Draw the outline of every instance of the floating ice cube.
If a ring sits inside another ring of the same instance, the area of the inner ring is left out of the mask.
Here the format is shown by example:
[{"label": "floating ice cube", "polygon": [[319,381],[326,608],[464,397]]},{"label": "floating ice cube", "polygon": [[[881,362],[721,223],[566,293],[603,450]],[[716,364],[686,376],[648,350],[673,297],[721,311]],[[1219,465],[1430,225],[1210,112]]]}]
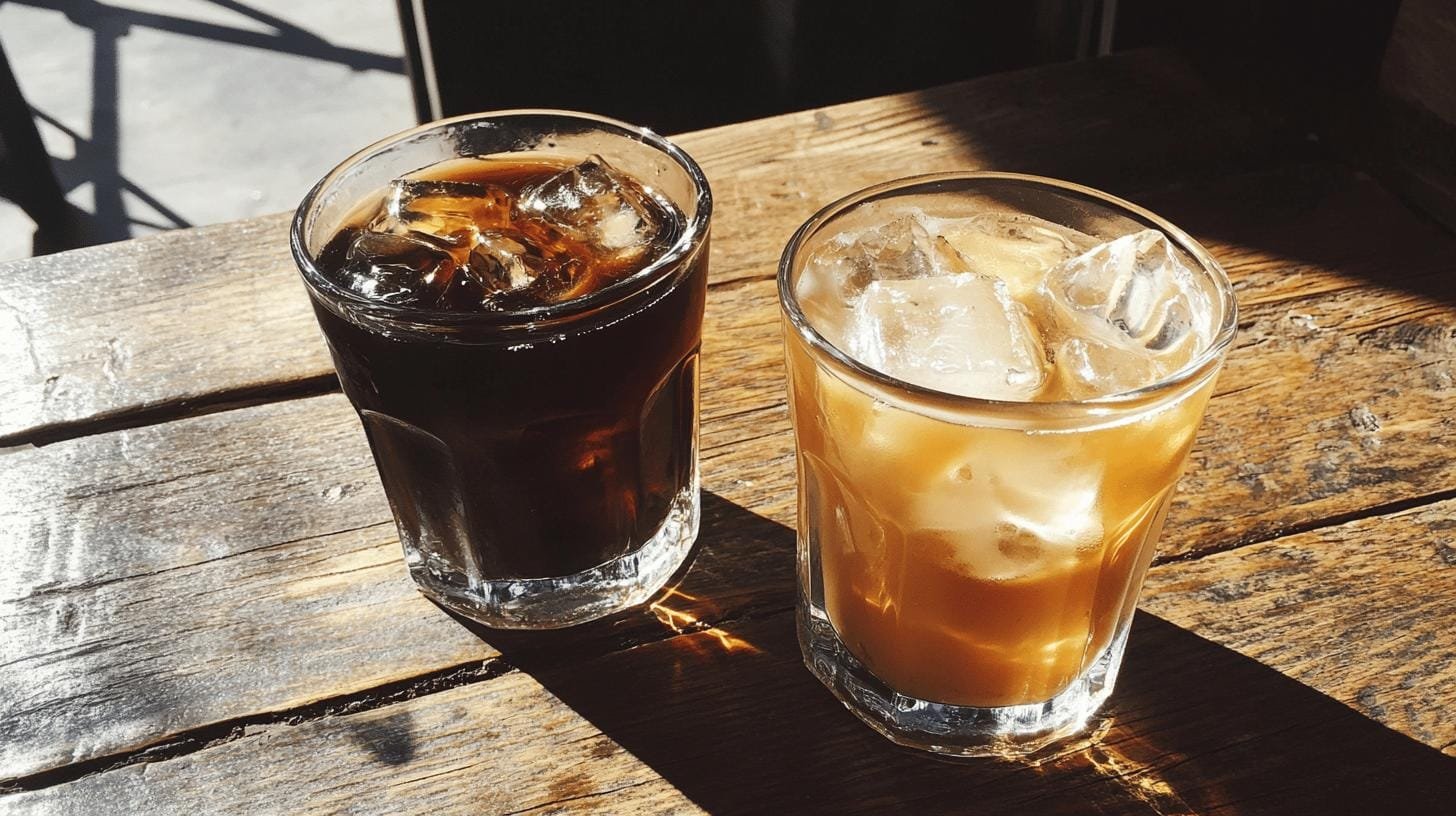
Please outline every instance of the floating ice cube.
[{"label": "floating ice cube", "polygon": [[453,277],[456,267],[449,253],[432,243],[412,236],[366,231],[359,234],[350,245],[340,273],[345,286],[363,296],[386,303],[431,306],[438,302]]},{"label": "floating ice cube", "polygon": [[996,277],[1005,281],[1012,296],[1020,300],[1035,290],[1048,270],[1095,246],[1095,239],[1078,231],[1026,214],[983,213],[967,218],[939,220],[933,225],[977,273]]},{"label": "floating ice cube", "polygon": [[370,225],[370,230],[398,234],[421,233],[452,247],[470,246],[479,230],[504,228],[510,223],[511,197],[508,191],[496,185],[444,180],[424,180],[402,178],[392,181],[381,212]]},{"label": "floating ice cube", "polygon": [[1079,399],[1134,390],[1157,381],[1164,375],[1153,355],[1119,345],[1109,344],[1094,338],[1071,337],[1064,340],[1054,349],[1057,373],[1069,396]]},{"label": "floating ice cube", "polygon": [[1152,384],[1184,367],[1212,341],[1214,313],[1210,296],[1196,273],[1183,264],[1167,237],[1155,230],[1143,230],[1093,248],[1049,271],[1038,291],[1049,320],[1053,321],[1060,339],[1054,355],[1058,373],[1070,397],[1083,398],[1116,393]]},{"label": "floating ice cube", "polygon": [[512,291],[527,288],[552,266],[551,261],[525,236],[509,230],[490,230],[481,232],[470,252],[468,266],[471,272],[490,292]]},{"label": "floating ice cube", "polygon": [[925,216],[916,209],[891,221],[869,229],[842,232],[815,250],[808,259],[796,283],[796,298],[809,323],[833,344],[842,349],[849,305],[875,280],[885,279],[898,280],[934,274],[950,274],[970,270],[947,244],[933,239],[925,224]]},{"label": "floating ice cube", "polygon": [[799,281],[798,297],[812,299],[819,296],[852,300],[875,280],[898,280],[946,275],[971,271],[964,259],[942,238],[933,234],[926,216],[917,209],[881,225],[860,231],[841,233],[817,249],[811,256]]},{"label": "floating ice cube", "polygon": [[663,223],[657,209],[635,184],[615,170],[601,156],[591,156],[582,162],[547,179],[526,192],[519,205],[522,212],[560,230],[572,239],[584,244],[596,255],[621,261],[639,259],[662,231]]},{"label": "floating ice cube", "polygon": [[845,351],[869,367],[911,383],[947,393],[999,400],[1031,400],[1044,384],[1048,366],[1037,334],[1029,322],[1024,309],[1009,297],[1004,284],[996,279],[967,273],[931,277],[873,281],[856,302],[844,331]]},{"label": "floating ice cube", "polygon": [[540,248],[527,235],[509,230],[483,231],[469,257],[468,271],[485,288],[488,304],[496,308],[517,309],[560,302],[570,297],[580,276],[581,264],[576,259]]},{"label": "floating ice cube", "polygon": [[528,236],[512,229],[480,231],[469,251],[467,263],[458,267],[449,285],[436,305],[447,310],[516,310],[560,302],[572,296],[581,268],[580,262],[570,257],[539,248]]}]

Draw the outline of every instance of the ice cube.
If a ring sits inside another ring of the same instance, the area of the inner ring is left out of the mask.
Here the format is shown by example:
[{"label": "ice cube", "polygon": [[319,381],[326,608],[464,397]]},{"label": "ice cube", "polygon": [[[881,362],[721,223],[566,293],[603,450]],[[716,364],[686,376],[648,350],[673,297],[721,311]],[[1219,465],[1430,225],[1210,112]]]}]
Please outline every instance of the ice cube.
[{"label": "ice cube", "polygon": [[564,233],[570,238],[585,245],[600,256],[620,261],[639,259],[662,230],[663,224],[658,209],[634,182],[619,173],[600,157],[593,155],[580,163],[549,178],[525,192],[519,206],[522,213],[540,220]]},{"label": "ice cube", "polygon": [[798,294],[802,300],[810,289],[809,296],[819,293],[848,301],[856,297],[875,280],[898,280],[946,275],[971,271],[966,262],[945,239],[933,233],[925,215],[916,209],[887,223],[861,231],[840,233],[812,253],[800,278]]},{"label": "ice cube", "polygon": [[1117,393],[1152,384],[1184,367],[1211,342],[1215,327],[1211,298],[1198,275],[1182,262],[1168,239],[1160,231],[1148,229],[1101,244],[1049,271],[1037,293],[1058,336],[1054,359],[1062,383],[1073,399]]},{"label": "ice cube", "polygon": [[425,180],[401,178],[392,182],[382,210],[370,225],[370,230],[398,234],[421,233],[452,247],[465,247],[471,244],[479,230],[504,228],[510,223],[511,203],[510,193],[497,185],[447,180]]},{"label": "ice cube", "polygon": [[869,285],[877,280],[898,280],[966,273],[971,269],[947,242],[930,231],[926,216],[920,210],[910,210],[893,220],[868,229],[841,232],[811,253],[796,285],[797,300],[811,326],[837,347],[844,348],[845,323],[851,319],[848,304],[855,302]]},{"label": "ice cube", "polygon": [[1055,347],[1054,356],[1057,374],[1068,397],[1081,399],[1133,390],[1155,382],[1165,375],[1156,363],[1152,355],[1117,345],[1108,344],[1093,338],[1070,337]]},{"label": "ice cube", "polygon": [[527,287],[549,268],[550,262],[536,246],[525,236],[513,231],[503,230],[481,231],[470,252],[468,268],[490,291],[512,291]]},{"label": "ice cube", "polygon": [[967,218],[939,220],[934,227],[976,272],[1005,280],[1012,296],[1020,300],[1033,292],[1040,283],[1046,272],[1096,245],[1095,239],[1081,232],[1026,214],[983,213]]},{"label": "ice cube", "polygon": [[387,303],[432,306],[438,302],[454,275],[456,266],[449,253],[433,243],[413,236],[364,231],[358,234],[349,247],[340,274],[345,286],[360,295]]},{"label": "ice cube", "polygon": [[919,386],[958,395],[1003,400],[1031,400],[1043,386],[1047,372],[1044,352],[1023,308],[1011,299],[1002,281],[969,273],[931,277],[873,281],[857,301],[844,331],[845,351],[869,367]]},{"label": "ice cube", "polygon": [[[1087,499],[1095,500],[1097,491],[1059,490],[1036,489],[1045,483],[1045,472],[1027,475],[1031,481],[1012,484],[1001,478],[999,482],[983,479],[960,485],[947,485],[934,493],[922,495],[908,517],[920,533],[942,543],[954,569],[982,580],[1010,580],[1065,570],[1098,549],[1104,541],[1101,513]],[[1033,458],[1036,465],[1049,465],[1043,458]],[[1029,499],[1036,502],[1029,512],[1024,510]]]},{"label": "ice cube", "polygon": [[465,272],[482,287],[488,305],[496,308],[517,309],[559,302],[569,297],[580,276],[581,264],[576,259],[539,247],[525,234],[512,230],[489,230],[481,232],[470,253]]}]

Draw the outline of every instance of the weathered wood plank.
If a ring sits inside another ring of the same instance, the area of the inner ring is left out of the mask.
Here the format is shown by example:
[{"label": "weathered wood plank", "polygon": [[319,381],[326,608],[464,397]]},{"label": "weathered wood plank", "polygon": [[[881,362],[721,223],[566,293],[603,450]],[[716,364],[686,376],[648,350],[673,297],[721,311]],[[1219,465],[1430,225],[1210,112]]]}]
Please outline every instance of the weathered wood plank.
[{"label": "weathered wood plank", "polygon": [[440,813],[483,814],[562,813],[698,813],[702,812],[654,772],[522,674],[515,674],[358,714],[325,718],[297,725],[277,724],[250,730],[245,738],[164,762],[135,765],[54,788],[0,797],[0,812],[62,816],[223,813],[354,814]]},{"label": "weathered wood plank", "polygon": [[[13,567],[0,577],[8,661],[21,660],[37,676],[88,679],[26,685],[26,693],[0,703],[8,736],[0,750],[4,777],[33,773],[62,764],[131,750],[210,723],[293,707],[491,654],[460,638],[408,587],[364,440],[342,397],[335,395],[253,408],[12,452],[0,459],[6,513],[0,514],[0,552]],[[1319,196],[1261,207],[1251,193],[1292,177],[1282,171],[1168,193],[1162,201],[1216,235],[1264,241],[1240,223],[1276,220],[1287,239],[1270,251],[1246,245],[1235,271],[1248,306],[1241,344],[1232,356],[1165,535],[1164,554],[1174,555],[1268,538],[1279,531],[1446,489],[1456,483],[1456,464],[1441,454],[1451,438],[1452,351],[1456,349],[1450,292],[1451,241],[1405,213],[1374,184],[1344,175],[1316,186]],[[704,471],[707,488],[727,501],[779,522],[791,523],[794,504],[792,450],[785,417],[776,307],[771,282],[762,279],[713,289],[705,345]],[[704,540],[722,556],[702,559],[685,586],[684,613],[709,621],[781,606],[792,543],[712,520]],[[357,607],[386,634],[383,646],[370,640],[367,626],[338,634],[343,618],[315,618],[313,610]],[[660,635],[663,626],[650,613],[639,613],[612,624],[619,643]],[[256,654],[248,664],[225,662],[240,631]],[[1362,218],[1380,230],[1325,235],[1330,225]],[[190,658],[218,667],[199,676],[176,670]],[[170,656],[163,660],[121,642],[136,637]],[[1245,222],[1219,220],[1241,200]],[[327,657],[309,657],[316,643],[333,644]],[[163,711],[148,699],[183,699]],[[1367,282],[1382,267],[1388,283]],[[243,604],[250,593],[270,601]],[[91,688],[110,690],[98,703]]]},{"label": "weathered wood plank", "polygon": [[0,604],[0,637],[8,646],[0,681],[5,717],[0,723],[0,774],[12,776],[145,746],[179,730],[306,704],[341,693],[414,678],[421,666],[453,666],[495,655],[487,645],[467,635],[419,596],[405,577],[391,523],[235,555],[205,564],[120,580],[85,592],[46,593],[25,602]]},{"label": "weathered wood plank", "polygon": [[[1456,398],[1456,239],[1408,210],[1371,180],[1338,168],[1305,165],[1202,185],[1186,185],[1148,197],[1148,204],[1195,231],[1227,264],[1240,296],[1243,323],[1174,506],[1161,549],[1166,558],[1272,537],[1286,529],[1456,487],[1456,461],[1443,454],[1456,434],[1450,403]],[[705,425],[705,440],[755,439],[753,446],[705,453],[705,461],[755,483],[750,491],[736,492],[725,483],[724,495],[784,522],[793,514],[792,442],[788,431],[774,285],[768,279],[713,293],[709,312],[717,320],[707,342],[705,374],[711,384],[706,414],[725,423]]]},{"label": "weathered wood plank", "polygon": [[[853,719],[802,669],[788,609],[729,618],[713,628],[621,650],[609,628],[506,638],[500,647],[519,672],[363,713],[249,733],[216,748],[0,799],[20,813],[126,812],[142,801],[153,814],[188,813],[214,806],[252,810],[271,793],[293,813],[427,808],[442,813],[503,810],[495,791],[510,791],[528,767],[557,780],[570,767],[579,790],[647,788],[645,807],[684,806],[677,794],[710,813],[1237,813],[1241,814],[1446,813],[1456,791],[1456,758],[1449,756],[1453,725],[1442,716],[1455,692],[1456,638],[1445,624],[1456,595],[1448,536],[1456,500],[1256,545],[1193,562],[1155,567],[1144,606],[1188,625],[1191,631],[1144,612],[1136,622],[1117,692],[1101,720],[1098,742],[1061,748],[1031,763],[938,763],[895,748]],[[724,508],[734,525],[774,539],[792,539],[792,531],[737,508]],[[517,807],[526,808],[558,790],[550,781],[527,785]],[[790,601],[792,565],[777,562],[779,601]],[[663,781],[644,783],[640,765],[624,760],[623,748]],[[211,780],[238,779],[219,801]],[[597,809],[619,812],[630,803],[606,799]],[[584,746],[593,746],[590,761],[574,765]],[[491,757],[482,759],[480,738],[490,739]]]},{"label": "weathered wood plank", "polygon": [[172,731],[298,704],[415,675],[421,665],[448,666],[494,654],[423,602],[405,576],[393,523],[352,412],[343,397],[335,395],[207,416],[179,423],[101,435],[0,458],[5,509],[0,515],[0,555],[6,565],[0,589],[0,777],[16,776],[152,743]]},{"label": "weathered wood plank", "polygon": [[[1139,616],[1118,691],[1107,713],[1108,729],[1098,746],[1055,753],[1031,768],[1012,763],[970,763],[954,768],[894,748],[843,712],[802,668],[788,613],[726,622],[715,630],[574,663],[556,658],[532,662],[505,645],[506,659],[518,662],[547,688],[712,813],[772,812],[793,805],[825,813],[936,812],[1358,813],[1362,812],[1443,813],[1456,789],[1456,761],[1368,719],[1322,694],[1254,661],[1151,616]],[[1327,628],[1297,634],[1329,645]],[[1451,644],[1439,622],[1428,620],[1424,631],[1438,631]]]},{"label": "weathered wood plank", "polygon": [[[1267,122],[1213,97],[1190,67],[1162,53],[1137,53],[1092,63],[1059,65],[686,135],[678,141],[702,161],[716,193],[712,277],[721,283],[770,268],[793,229],[822,204],[867,184],[913,173],[982,166],[1064,176],[1117,189],[1249,163],[1284,137],[1272,135]],[[209,401],[307,382],[326,382],[332,370],[286,247],[286,216],[278,215],[0,265],[0,443],[73,433],[90,421]],[[1157,120],[1157,128],[1134,124]]]},{"label": "weathered wood plank", "polygon": [[[62,442],[0,457],[0,482],[17,487],[0,516],[0,559],[12,565],[0,589],[0,780],[143,748],[194,728],[307,705],[496,655],[416,593],[403,568],[393,524],[356,419],[342,395],[327,395]],[[758,541],[723,517],[724,502],[708,497],[702,540],[732,547],[740,559],[695,571],[683,590],[704,597],[698,614],[744,611],[760,602],[764,560],[790,554],[780,541]],[[668,631],[651,610],[639,610],[611,623],[616,639],[647,640]]]},{"label": "weathered wood plank", "polygon": [[38,429],[140,410],[178,399],[194,399],[222,389],[238,390],[326,375],[331,371],[327,351],[316,335],[302,331],[313,318],[300,284],[282,273],[291,270],[286,243],[286,217],[282,214],[0,264],[0,438],[19,439]]},{"label": "weathered wood plank", "polygon": [[372,463],[361,451],[358,421],[341,396],[278,403],[166,426],[127,430],[37,449],[19,450],[0,460],[5,486],[0,532],[8,566],[0,576],[0,600],[75,591],[129,577],[159,574],[271,545],[354,529],[390,520]]},{"label": "weathered wood plank", "polygon": [[1456,702],[1456,636],[1449,625],[1456,616],[1456,499],[1386,515],[1372,517],[1152,570],[1142,607],[1190,630],[1270,666],[1427,745],[1456,757],[1456,721],[1449,715]]}]

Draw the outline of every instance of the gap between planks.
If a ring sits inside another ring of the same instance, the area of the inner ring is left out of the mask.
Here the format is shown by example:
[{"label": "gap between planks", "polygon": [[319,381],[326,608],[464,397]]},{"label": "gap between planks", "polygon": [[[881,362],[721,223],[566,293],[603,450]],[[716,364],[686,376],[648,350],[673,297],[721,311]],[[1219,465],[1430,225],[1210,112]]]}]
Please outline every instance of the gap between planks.
[{"label": "gap between planks", "polygon": [[142,748],[99,757],[37,773],[0,781],[0,795],[49,787],[132,765],[169,760],[245,737],[253,729],[277,725],[296,725],[329,717],[363,712],[461,686],[486,681],[518,671],[499,657],[454,665],[425,674],[343,695],[324,698],[309,704],[279,711],[258,713],[217,722],[184,731]]},{"label": "gap between planks", "polygon": [[1271,530],[1263,534],[1258,533],[1242,538],[1237,538],[1226,544],[1217,544],[1206,547],[1194,547],[1183,553],[1154,559],[1154,566],[1192,562],[1206,557],[1274,541],[1278,539],[1342,525],[1368,518],[1390,515],[1456,498],[1456,487],[1374,505],[1356,510],[1322,516]]},{"label": "gap between planks", "polygon": [[172,401],[89,417],[85,419],[49,424],[8,436],[0,436],[0,447],[42,446],[83,437],[165,423],[194,417],[240,409],[273,402],[280,402],[338,392],[340,388],[336,375],[331,372],[295,380],[266,383],[212,392]]},{"label": "gap between planks", "polygon": [[[78,419],[43,425],[0,437],[0,449],[29,445],[42,446],[57,442],[243,408],[261,404],[338,392],[340,388],[336,375],[329,372],[299,379],[262,383],[210,392]],[[1277,177],[1329,167],[1327,162],[1304,159],[1255,165],[1241,172],[1218,177],[1226,182],[1263,177]],[[777,277],[778,256],[768,263],[769,271],[745,273],[708,281],[709,292],[723,292],[772,280]],[[1130,198],[1156,198],[1178,192],[1188,187],[1188,178],[1175,181],[1165,181],[1131,192]],[[1245,307],[1295,301],[1314,295],[1310,294],[1285,294],[1241,303]],[[1348,286],[1317,294],[1326,295],[1348,288],[1352,289],[1367,285],[1365,281],[1350,281]],[[1236,262],[1226,265],[1230,269],[1238,269],[1240,264]],[[776,308],[772,319],[778,319]]]},{"label": "gap between planks", "polygon": [[[0,781],[0,804],[6,794],[52,787],[133,765],[165,761],[244,738],[256,729],[279,725],[292,726],[325,718],[360,713],[465,686],[486,682],[521,670],[501,656],[479,661],[469,661],[412,677],[286,709],[233,718],[182,731],[150,745],[28,775]],[[1192,562],[1203,558],[1366,519],[1394,514],[1456,498],[1455,488],[1345,513],[1322,517],[1222,546],[1204,548],[1154,561],[1153,568]],[[719,629],[725,625],[794,613],[794,606],[776,605],[741,608],[737,613],[676,630],[663,628],[660,635],[624,640],[598,655],[605,656]],[[1439,749],[1449,753],[1456,742]]]},{"label": "gap between planks", "polygon": [[[153,744],[23,776],[0,780],[0,805],[7,794],[48,788],[129,766],[169,760],[242,739],[257,729],[280,725],[294,726],[331,717],[356,714],[513,674],[521,670],[500,656],[478,661],[468,661],[412,677],[342,695],[331,696],[301,706],[231,718],[173,734]],[[718,629],[722,625],[768,618],[794,611],[792,606],[772,605],[764,607],[748,607],[713,622],[704,621],[676,630],[663,629],[663,636],[622,641],[598,656],[617,654],[645,646]]]}]

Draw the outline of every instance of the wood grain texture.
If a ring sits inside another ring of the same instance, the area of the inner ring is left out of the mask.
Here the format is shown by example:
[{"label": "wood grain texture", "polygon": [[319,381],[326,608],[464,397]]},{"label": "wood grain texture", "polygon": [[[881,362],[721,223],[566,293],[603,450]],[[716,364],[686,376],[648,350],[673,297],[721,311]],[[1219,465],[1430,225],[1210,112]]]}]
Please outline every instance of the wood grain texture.
[{"label": "wood grain texture", "polygon": [[130,577],[163,574],[278,543],[351,530],[390,520],[371,460],[361,455],[357,418],[341,396],[294,401],[200,418],[194,421],[121,431],[40,448],[19,450],[0,459],[6,487],[0,519],[0,543],[7,548],[7,569],[0,576],[0,601],[44,593],[73,593]]},{"label": "wood grain texture", "polygon": [[304,332],[314,318],[287,253],[285,216],[276,216],[168,233],[0,265],[0,439],[19,439],[38,429],[132,412],[179,400],[195,399],[222,388],[240,390],[330,373],[328,353],[316,333]]},{"label": "wood grain texture", "polygon": [[1174,506],[1163,553],[1174,555],[1237,545],[1384,504],[1433,494],[1456,487],[1456,464],[1433,452],[1446,448],[1456,429],[1449,407],[1456,396],[1456,240],[1437,225],[1414,214],[1367,176],[1328,166],[1313,166],[1209,187],[1204,196],[1182,191],[1151,202],[1159,211],[1208,239],[1230,266],[1241,305],[1241,327]]},{"label": "wood grain texture", "polygon": [[[685,135],[677,141],[703,163],[716,197],[711,280],[720,283],[768,272],[794,229],[822,204],[869,184],[913,173],[981,167],[1038,172],[1123,190],[1160,179],[1197,177],[1264,156],[1287,135],[1226,100],[1214,99],[1194,70],[1169,55],[1148,51],[1080,65],[1058,65]],[[274,388],[327,381],[333,372],[286,245],[287,217],[276,215],[0,265],[0,444],[79,433],[96,418],[177,415],[197,403],[221,402]],[[120,282],[95,295],[97,276]],[[1127,127],[1156,119],[1157,128]]]},{"label": "wood grain texture", "polygon": [[[1203,97],[1197,75],[1159,54],[1137,54],[1087,65],[1058,66],[689,135],[679,140],[707,166],[719,202],[704,357],[705,519],[697,561],[680,585],[648,607],[561,634],[526,637],[476,631],[453,621],[412,591],[358,422],[339,394],[274,403],[0,453],[0,778],[24,776],[43,789],[0,796],[0,811],[188,813],[211,809],[375,812],[670,811],[1167,813],[1440,812],[1456,795],[1450,756],[1452,688],[1450,493],[1456,488],[1451,401],[1456,385],[1456,240],[1409,212],[1368,178],[1317,160],[1263,169],[1282,142],[1278,126]],[[1028,765],[947,766],[894,750],[839,709],[802,669],[792,633],[794,492],[772,267],[791,230],[823,202],[876,180],[976,165],[1054,174],[1128,193],[1198,235],[1230,268],[1245,307],[1243,325],[1165,535],[1165,554],[1182,557],[1154,569],[1148,607],[1181,627],[1142,615],[1105,739]],[[0,441],[98,427],[95,420],[326,379],[329,367],[274,217],[19,263],[0,270]],[[100,270],[136,284],[109,300],[73,303]],[[186,303],[227,316],[202,326]]]},{"label": "wood grain texture", "polygon": [[1276,669],[1433,748],[1456,757],[1456,721],[1449,715],[1456,702],[1456,637],[1449,625],[1456,616],[1456,501],[1449,500],[1401,512],[1362,519],[1153,570],[1148,580],[1142,608]]},{"label": "wood grain texture", "polygon": [[294,706],[415,675],[422,665],[438,668],[491,657],[495,652],[451,623],[417,595],[403,568],[394,526],[352,411],[342,395],[265,406],[77,440],[0,457],[0,482],[6,485],[0,522],[0,557],[7,566],[0,587],[0,777],[16,776],[148,745],[178,730]]},{"label": "wood grain texture", "polygon": [[[501,651],[521,671],[371,711],[244,733],[224,744],[175,759],[117,769],[0,801],[20,813],[128,812],[142,802],[152,814],[183,814],[206,806],[214,780],[241,779],[218,805],[248,813],[273,796],[290,813],[385,812],[391,807],[448,812],[502,812],[497,792],[520,790],[514,806],[523,810],[567,789],[596,800],[595,790],[648,800],[603,798],[589,804],[598,812],[699,807],[710,813],[1050,813],[1219,814],[1446,813],[1456,790],[1456,760],[1434,749],[1451,735],[1441,702],[1450,700],[1456,640],[1445,624],[1456,592],[1448,577],[1456,558],[1430,540],[1450,534],[1451,502],[1154,569],[1147,607],[1196,628],[1203,636],[1144,612],[1137,617],[1117,693],[1097,723],[1097,742],[1063,746],[1029,763],[937,763],[890,745],[850,716],[802,668],[788,608],[733,617],[713,627],[622,649],[610,628],[506,638]],[[751,536],[793,538],[788,529],[734,507],[728,520]],[[789,601],[791,565],[780,562],[780,600]],[[1366,543],[1378,526],[1381,543]],[[1243,644],[1236,652],[1214,641]]]},{"label": "wood grain texture", "polygon": [[[8,716],[4,775],[14,776],[138,748],[211,723],[290,708],[493,654],[457,633],[408,587],[363,437],[343,398],[334,394],[57,443],[0,457],[0,478],[15,486],[0,522],[0,542],[15,567],[0,580],[14,656],[36,675],[57,679],[0,704]],[[1179,188],[1155,196],[1157,208],[1187,219],[1228,258],[1245,306],[1243,333],[1221,382],[1163,540],[1165,558],[1230,547],[1391,502],[1415,500],[1456,485],[1456,464],[1437,452],[1452,438],[1451,400],[1456,329],[1450,293],[1451,239],[1403,210],[1373,183],[1338,171],[1304,167]],[[791,524],[794,510],[792,443],[785,414],[777,308],[771,280],[751,278],[712,289],[705,340],[703,467],[706,485],[724,509],[739,505],[773,521]],[[673,609],[697,625],[785,606],[792,542],[751,536],[709,514],[708,547]],[[648,610],[614,623],[620,644],[663,636],[663,623]],[[318,617],[313,610],[338,606],[376,623],[339,633],[343,618]],[[256,663],[229,665],[230,632],[241,629]],[[328,660],[307,660],[311,643],[331,643]],[[176,671],[189,658],[215,669],[198,674]],[[102,705],[93,705],[94,686],[113,690]],[[172,641],[168,659],[145,656]],[[1336,228],[1351,222],[1369,224],[1371,232]],[[383,646],[370,640],[374,626],[387,633]],[[197,599],[192,607],[169,605],[168,598]],[[141,636],[141,652],[124,642]],[[242,603],[251,593],[269,602]]]},{"label": "wood grain texture", "polygon": [[16,815],[88,816],[106,814],[329,814],[469,813],[474,814],[573,813],[701,813],[672,786],[545,691],[528,676],[516,672],[490,682],[445,691],[426,698],[353,715],[330,717],[297,725],[279,724],[250,730],[244,738],[166,762],[142,764],[83,779],[69,785],[0,798],[0,811]]}]

